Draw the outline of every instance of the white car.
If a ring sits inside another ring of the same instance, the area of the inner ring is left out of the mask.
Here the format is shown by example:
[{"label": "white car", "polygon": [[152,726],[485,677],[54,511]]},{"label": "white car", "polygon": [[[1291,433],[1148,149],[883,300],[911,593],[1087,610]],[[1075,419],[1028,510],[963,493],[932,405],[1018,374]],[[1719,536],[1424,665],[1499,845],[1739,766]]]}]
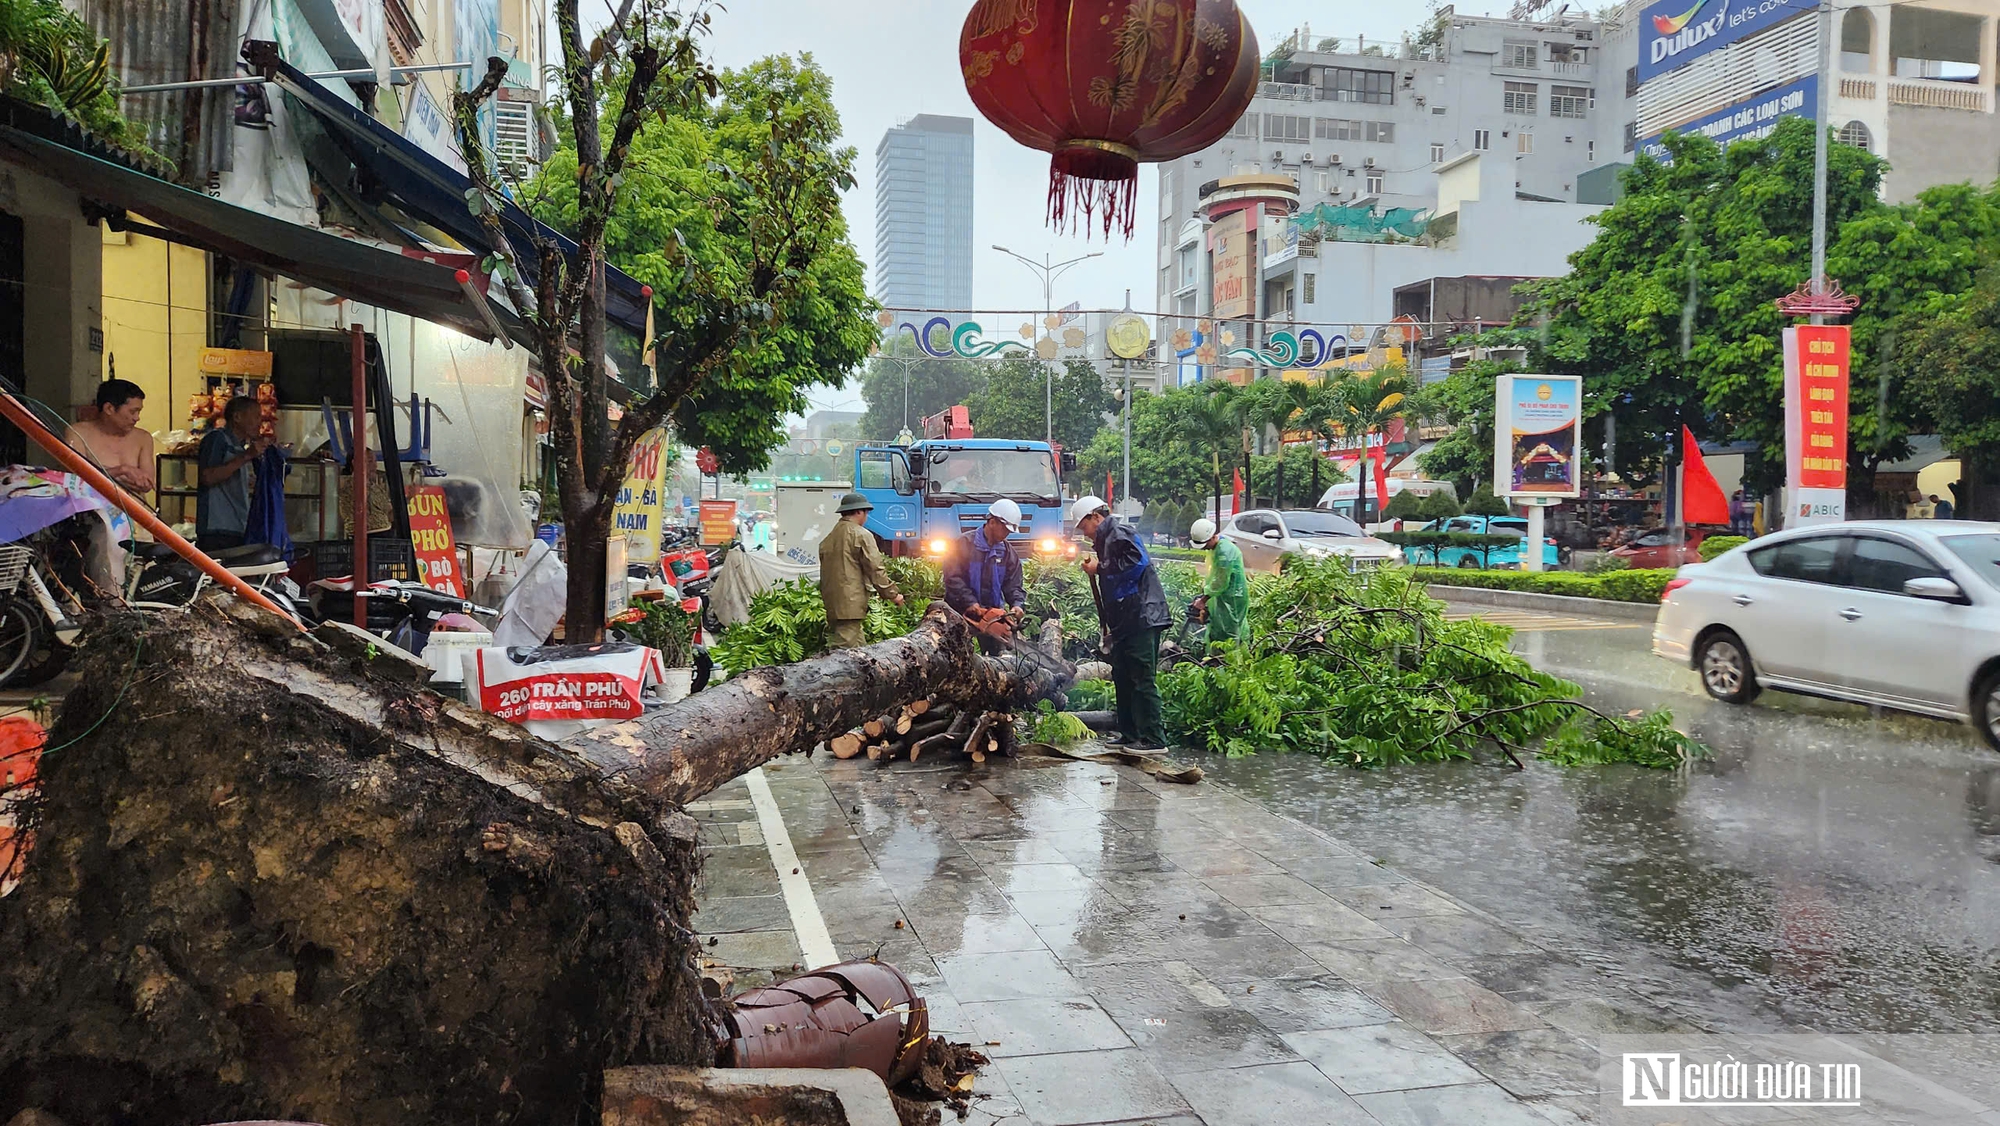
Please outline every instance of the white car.
[{"label": "white car", "polygon": [[1652,640],[1655,654],[1696,668],[1709,695],[1729,703],[1748,703],[1765,687],[1970,722],[1994,748],[2000,748],[2000,524],[1959,521],[1872,521],[1799,528],[1759,538],[1705,563],[1682,566],[1666,587]]},{"label": "white car", "polygon": [[1277,571],[1285,555],[1338,556],[1348,560],[1350,567],[1376,566],[1401,559],[1400,548],[1366,534],[1354,521],[1334,513],[1320,510],[1251,510],[1233,515],[1221,531],[1241,550],[1247,569]]}]

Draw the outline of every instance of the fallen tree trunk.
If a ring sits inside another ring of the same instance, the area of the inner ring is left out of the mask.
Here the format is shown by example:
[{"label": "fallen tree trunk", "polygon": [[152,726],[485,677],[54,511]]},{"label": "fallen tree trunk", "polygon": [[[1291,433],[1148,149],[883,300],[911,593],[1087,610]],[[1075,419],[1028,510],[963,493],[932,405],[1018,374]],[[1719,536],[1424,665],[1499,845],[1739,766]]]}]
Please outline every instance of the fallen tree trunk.
[{"label": "fallen tree trunk", "polygon": [[784,666],[754,669],[644,718],[583,733],[562,744],[587,762],[661,800],[684,805],[773,757],[837,737],[924,698],[952,704],[963,710],[1008,710],[1058,695],[1075,676],[1072,665],[1021,642],[998,657],[981,655],[978,634],[960,615],[934,603],[919,626],[907,636]]}]

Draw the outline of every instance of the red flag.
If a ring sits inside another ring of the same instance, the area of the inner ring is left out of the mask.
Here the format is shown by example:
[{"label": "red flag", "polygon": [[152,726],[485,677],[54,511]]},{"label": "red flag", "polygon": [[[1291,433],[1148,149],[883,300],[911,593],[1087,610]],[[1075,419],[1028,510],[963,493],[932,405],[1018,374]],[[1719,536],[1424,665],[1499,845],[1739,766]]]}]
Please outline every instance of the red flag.
[{"label": "red flag", "polygon": [[1105,494],[1105,498],[1108,503],[1115,500],[1114,483],[1113,475],[1107,471],[1106,479]]},{"label": "red flag", "polygon": [[1706,465],[1691,430],[1683,425],[1683,440],[1682,519],[1684,524],[1725,525],[1730,523],[1727,502],[1718,482]]},{"label": "red flag", "polygon": [[1374,500],[1375,509],[1378,513],[1386,505],[1388,498],[1387,480],[1385,462],[1386,458],[1379,454],[1371,459],[1375,489]]},{"label": "red flag", "polygon": [[1231,510],[1232,514],[1242,511],[1245,486],[1241,470],[1238,466],[1233,472],[1233,484],[1231,504]]}]

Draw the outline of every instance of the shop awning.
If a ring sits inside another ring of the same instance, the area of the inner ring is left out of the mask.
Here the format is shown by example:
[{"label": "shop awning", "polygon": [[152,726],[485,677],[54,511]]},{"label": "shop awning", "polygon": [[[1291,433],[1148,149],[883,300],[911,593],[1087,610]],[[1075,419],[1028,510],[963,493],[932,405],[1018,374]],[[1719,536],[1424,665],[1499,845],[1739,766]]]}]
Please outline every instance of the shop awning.
[{"label": "shop awning", "polygon": [[[469,177],[449,166],[283,60],[273,42],[251,41],[244,50],[249,62],[321,120],[353,164],[406,211],[483,255],[495,251],[485,229],[469,210],[467,196],[474,186]],[[536,241],[552,240],[574,261],[578,245],[508,201],[499,216],[519,256],[525,283],[532,293],[539,267],[531,250]],[[645,333],[647,300],[640,282],[610,266],[606,268],[607,318],[637,335]]]},{"label": "shop awning", "polygon": [[[188,190],[112,161],[42,138],[13,125],[0,124],[0,159],[61,183],[110,212],[122,211],[154,223],[174,240],[220,254],[252,267],[287,277],[348,299],[449,326],[469,336],[489,341],[495,336],[471,298],[457,282],[455,267],[416,253],[387,250],[277,219]],[[509,310],[488,304],[496,318],[517,338],[524,336]]]}]

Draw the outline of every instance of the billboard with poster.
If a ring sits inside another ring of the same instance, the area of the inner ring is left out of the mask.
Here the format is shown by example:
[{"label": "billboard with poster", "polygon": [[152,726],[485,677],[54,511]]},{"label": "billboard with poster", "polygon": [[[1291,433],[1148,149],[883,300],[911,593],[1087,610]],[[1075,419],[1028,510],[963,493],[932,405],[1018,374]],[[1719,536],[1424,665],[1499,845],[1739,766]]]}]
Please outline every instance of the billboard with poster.
[{"label": "billboard with poster", "polygon": [[1581,446],[1581,377],[1531,374],[1505,374],[1496,379],[1495,466],[1495,493],[1503,496],[1564,498],[1580,496],[1581,479],[1576,456]]},{"label": "billboard with poster", "polygon": [[1803,325],[1785,328],[1783,338],[1788,502],[1785,527],[1843,521],[1847,477],[1850,328],[1844,325]]},{"label": "billboard with poster", "polygon": [[1253,311],[1255,297],[1253,235],[1249,227],[1250,211],[1238,209],[1216,220],[1209,234],[1213,260],[1213,292],[1212,315],[1219,320],[1247,317]]}]

